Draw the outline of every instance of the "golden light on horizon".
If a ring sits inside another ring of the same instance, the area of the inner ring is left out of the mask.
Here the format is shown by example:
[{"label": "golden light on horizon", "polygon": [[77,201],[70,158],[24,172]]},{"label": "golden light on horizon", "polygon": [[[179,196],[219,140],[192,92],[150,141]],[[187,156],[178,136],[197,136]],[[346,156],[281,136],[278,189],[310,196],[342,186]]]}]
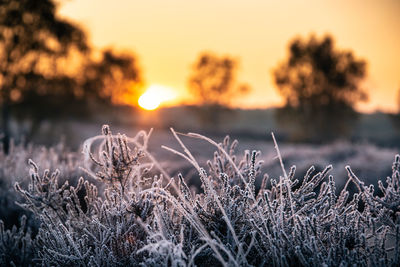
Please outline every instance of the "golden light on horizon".
[{"label": "golden light on horizon", "polygon": [[138,98],[138,103],[140,107],[146,110],[153,110],[157,109],[160,105],[175,99],[177,96],[175,92],[170,88],[165,86],[159,85],[152,85]]},{"label": "golden light on horizon", "polygon": [[365,59],[368,63],[367,76],[363,85],[368,91],[370,101],[357,105],[358,110],[371,112],[375,110],[393,111],[397,110],[396,96],[399,88],[400,52],[398,45],[400,41],[399,29],[400,25],[400,0],[360,0],[348,1],[344,0],[270,1],[255,0],[243,1],[189,1],[179,0],[117,1],[97,0],[95,6],[93,0],[71,0],[64,3],[61,7],[60,14],[86,26],[96,47],[115,47],[128,50],[133,49],[138,56],[144,71],[144,80],[151,83],[155,82],[171,86],[177,93],[174,105],[179,105],[185,94],[190,65],[202,51],[208,51],[235,56],[240,60],[241,66],[237,76],[243,81],[248,82],[253,89],[248,95],[234,101],[233,106],[244,108],[262,108],[282,106],[284,101],[278,92],[271,73],[278,63],[285,59],[289,42],[297,36],[306,37],[313,33],[319,36],[330,34],[336,38],[338,48],[353,51],[357,57]]}]

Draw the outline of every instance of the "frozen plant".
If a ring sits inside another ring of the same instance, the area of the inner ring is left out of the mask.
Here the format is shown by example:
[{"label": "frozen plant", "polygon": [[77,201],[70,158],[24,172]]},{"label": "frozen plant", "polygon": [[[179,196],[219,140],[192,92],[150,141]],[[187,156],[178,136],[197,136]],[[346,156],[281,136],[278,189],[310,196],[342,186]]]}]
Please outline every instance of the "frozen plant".
[{"label": "frozen plant", "polygon": [[[391,174],[385,183],[379,182],[379,192],[375,192],[374,185],[366,185],[347,166],[348,180],[341,192],[337,193],[335,179],[330,173],[332,165],[319,172],[312,166],[303,178],[297,177],[295,165],[287,170],[274,137],[276,158],[283,173],[278,177],[271,177],[261,172],[260,151],[245,151],[242,157],[236,153],[237,142],[226,137],[221,144],[199,134],[182,134],[171,130],[182,151],[163,147],[188,161],[193,167],[201,184],[199,192],[190,188],[181,174],[171,177],[148,150],[148,141],[151,133],[140,132],[133,138],[112,134],[108,126],[103,126],[103,135],[86,140],[83,147],[84,156],[82,177],[72,185],[67,181],[59,183],[60,171],[41,170],[37,164],[30,160],[30,182],[26,187],[16,183],[15,188],[25,200],[19,204],[26,209],[32,211],[41,224],[37,235],[32,238],[24,226],[10,230],[1,230],[0,249],[3,263],[25,264],[48,266],[58,265],[63,266],[222,266],[398,266],[400,262],[400,156],[396,155]],[[197,139],[215,147],[214,158],[202,167],[181,139],[182,135]],[[10,259],[9,255],[16,255],[15,251],[27,251],[28,259]],[[357,192],[353,194],[349,192],[349,184],[354,184]],[[261,178],[261,187],[255,186]]]},{"label": "frozen plant", "polygon": [[24,214],[21,219],[20,227],[13,226],[12,229],[5,230],[4,226],[3,221],[0,220],[0,266],[6,266],[10,265],[13,266],[28,266],[33,264],[32,261],[35,255],[35,246],[33,246],[31,237],[30,228],[26,229],[26,217]]},{"label": "frozen plant", "polygon": [[[41,175],[38,166],[31,161],[31,181],[27,190],[22,189],[17,182],[15,189],[24,196],[26,202],[22,206],[32,211],[43,222],[34,243],[39,249],[38,255],[43,265],[115,265],[138,264],[142,258],[137,256],[136,251],[146,243],[147,236],[142,226],[146,224],[152,224],[153,195],[140,193],[146,186],[151,186],[152,178],[147,179],[145,175],[146,171],[138,162],[142,154],[138,151],[130,151],[126,139],[122,136],[112,136],[108,127],[103,127],[103,143],[101,144],[100,157],[96,159],[91,152],[87,152],[94,164],[93,168],[99,170],[85,169],[86,173],[93,177],[106,183],[106,188],[102,197],[99,196],[97,187],[88,181],[80,178],[76,186],[70,186],[68,180],[60,186],[58,180],[60,172],[56,170],[52,173],[47,169]],[[129,186],[129,190],[124,189]]]}]

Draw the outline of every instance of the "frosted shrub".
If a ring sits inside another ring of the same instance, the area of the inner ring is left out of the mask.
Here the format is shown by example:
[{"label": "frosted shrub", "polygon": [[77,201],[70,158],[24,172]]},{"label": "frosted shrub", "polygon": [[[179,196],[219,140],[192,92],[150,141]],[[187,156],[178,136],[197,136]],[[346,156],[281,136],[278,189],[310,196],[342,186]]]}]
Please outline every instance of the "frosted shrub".
[{"label": "frosted shrub", "polygon": [[24,214],[21,218],[21,223],[19,228],[13,226],[11,230],[5,230],[4,226],[3,221],[0,220],[0,262],[2,266],[13,265],[23,266],[27,266],[31,264],[33,259],[35,255],[35,246],[33,246],[32,241],[30,230],[25,229],[26,225],[26,217]]},{"label": "frosted shrub", "polygon": [[29,171],[28,159],[31,159],[44,169],[60,169],[60,175],[59,179],[62,183],[67,180],[71,182],[76,182],[83,173],[79,168],[81,153],[71,153],[61,141],[56,145],[49,148],[30,144],[26,145],[22,143],[16,144],[11,143],[9,154],[4,154],[2,148],[0,148],[0,220],[4,220],[4,225],[6,229],[10,228],[14,225],[18,225],[22,214],[27,217],[26,226],[32,228],[33,234],[35,234],[39,225],[36,222],[32,213],[23,209],[14,202],[21,201],[22,197],[16,193],[13,186],[18,181],[23,187],[27,187],[30,179],[27,175]]},{"label": "frosted shrub", "polygon": [[[89,175],[106,183],[107,186],[102,197],[99,196],[97,187],[81,177],[76,186],[71,186],[66,182],[60,187],[58,181],[59,171],[51,173],[47,170],[41,175],[37,166],[31,160],[31,182],[27,190],[22,190],[17,182],[16,189],[22,194],[26,201],[22,205],[40,217],[42,224],[35,242],[41,249],[38,255],[46,265],[107,265],[130,264],[137,265],[141,259],[136,255],[136,251],[144,245],[147,237],[142,225],[151,224],[153,216],[152,211],[154,202],[152,194],[142,194],[145,185],[150,183],[150,179],[146,180],[144,176],[145,170],[138,163],[140,152],[129,151],[126,139],[122,136],[113,137],[108,127],[103,127],[104,141],[101,145],[100,156],[97,160],[91,152],[87,152],[98,170],[85,170]],[[80,190],[84,190],[84,196],[79,195]]]},{"label": "frosted shrub", "polygon": [[[279,177],[271,177],[261,173],[262,161],[258,160],[260,151],[246,151],[242,157],[236,153],[237,140],[232,142],[227,136],[221,144],[198,134],[187,134],[187,136],[208,142],[216,148],[213,159],[201,167],[180,138],[181,134],[171,130],[182,150],[163,147],[188,161],[196,171],[201,182],[201,191],[197,192],[188,186],[183,176],[170,177],[153,155],[147,150],[150,133],[140,132],[133,138],[112,134],[108,126],[103,126],[103,134],[87,140],[84,144],[83,176],[71,185],[67,181],[59,183],[60,171],[41,170],[39,165],[30,160],[30,182],[26,187],[16,183],[15,187],[24,200],[19,204],[26,209],[32,211],[41,224],[37,235],[32,239],[22,220],[22,227],[5,230],[0,226],[0,264],[40,265],[49,266],[139,266],[346,266],[350,265],[373,266],[397,266],[400,262],[400,157],[396,155],[391,174],[384,183],[379,182],[379,192],[375,192],[374,186],[366,186],[347,166],[348,180],[341,193],[336,193],[336,185],[329,165],[319,173],[312,166],[304,177],[296,177],[296,169],[293,165],[287,173],[278,147],[275,141],[276,154],[283,174]],[[350,194],[348,190],[351,183],[358,189],[356,193]],[[23,251],[27,257],[23,259],[12,257]],[[261,187],[256,189],[256,182],[262,180]]]}]

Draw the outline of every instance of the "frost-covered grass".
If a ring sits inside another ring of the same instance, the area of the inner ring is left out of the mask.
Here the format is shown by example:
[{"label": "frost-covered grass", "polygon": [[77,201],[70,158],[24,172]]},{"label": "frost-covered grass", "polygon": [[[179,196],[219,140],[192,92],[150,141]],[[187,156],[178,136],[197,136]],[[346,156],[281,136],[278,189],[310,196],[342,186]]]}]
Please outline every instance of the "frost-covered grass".
[{"label": "frost-covered grass", "polygon": [[[4,196],[10,196],[8,209],[2,210],[2,219],[8,219],[3,214],[15,208],[10,201],[17,200],[24,209],[31,212],[22,217],[20,226],[7,230],[0,223],[0,265],[87,266],[270,266],[344,266],[352,265],[371,266],[397,266],[400,262],[400,156],[396,155],[389,177],[375,187],[360,180],[349,166],[345,167],[348,177],[339,187],[331,174],[332,166],[328,165],[322,169],[311,167],[302,175],[297,175],[295,167],[285,166],[283,159],[296,157],[296,149],[281,149],[274,143],[274,164],[280,168],[280,174],[268,176],[268,168],[272,163],[263,164],[259,150],[246,150],[242,156],[236,153],[238,142],[225,138],[221,144],[198,134],[181,134],[171,130],[178,146],[164,147],[172,159],[176,156],[183,158],[191,165],[193,177],[199,179],[201,187],[197,190],[188,186],[182,174],[172,176],[166,165],[149,148],[150,133],[142,131],[132,138],[112,134],[108,126],[103,126],[103,135],[87,139],[83,146],[83,155],[68,152],[62,145],[50,149],[26,148],[17,145],[9,155],[1,155],[1,174]],[[198,160],[183,142],[184,138],[191,138],[212,146],[216,151],[211,160],[204,163]],[[323,160],[310,150],[309,157],[314,157],[319,165]],[[14,183],[18,196],[6,187]],[[31,158],[28,171],[24,168],[27,158]],[[271,151],[263,155],[264,160],[271,157]],[[368,166],[368,156],[360,157]],[[344,150],[343,157],[354,152]]]}]

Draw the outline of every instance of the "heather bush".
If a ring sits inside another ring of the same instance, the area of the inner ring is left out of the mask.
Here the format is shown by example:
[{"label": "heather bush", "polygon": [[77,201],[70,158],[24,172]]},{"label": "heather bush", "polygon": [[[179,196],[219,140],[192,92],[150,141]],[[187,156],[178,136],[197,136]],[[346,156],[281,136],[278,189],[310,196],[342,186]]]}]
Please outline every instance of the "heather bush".
[{"label": "heather bush", "polygon": [[[36,160],[29,160],[29,183],[15,182],[15,188],[20,196],[19,205],[33,214],[40,224],[36,235],[32,235],[23,218],[19,226],[6,231],[0,223],[0,265],[87,266],[272,266],[375,266],[397,266],[400,262],[400,155],[395,156],[391,175],[383,182],[379,182],[376,192],[374,185],[365,185],[347,165],[348,180],[339,192],[334,178],[330,173],[332,166],[328,165],[324,170],[317,171],[311,166],[304,177],[297,177],[295,165],[287,171],[278,147],[275,141],[275,154],[281,170],[280,177],[270,177],[263,172],[259,151],[245,151],[242,157],[236,152],[237,141],[231,142],[227,136],[221,144],[201,135],[189,133],[185,136],[205,141],[216,148],[215,156],[202,167],[180,138],[183,134],[171,131],[181,149],[164,148],[188,161],[197,174],[201,184],[200,191],[190,188],[182,174],[171,177],[148,149],[148,143],[151,133],[142,131],[132,138],[121,135],[113,135],[108,126],[103,126],[103,135],[87,139],[83,146],[83,157],[67,165],[72,168],[81,167],[73,172],[59,159],[50,164]],[[355,193],[348,192],[351,185],[357,189]],[[72,180],[67,179],[65,175],[71,175]],[[83,176],[76,180],[76,174]],[[260,179],[261,185],[255,186]]]},{"label": "heather bush", "polygon": [[21,196],[15,193],[13,185],[18,182],[23,186],[28,186],[29,180],[27,175],[29,171],[28,159],[31,159],[44,169],[59,169],[61,174],[61,181],[69,180],[70,182],[77,181],[83,172],[79,168],[78,163],[81,157],[79,153],[73,153],[65,146],[63,142],[60,142],[54,146],[47,148],[30,144],[26,145],[22,142],[17,144],[10,143],[10,150],[8,154],[3,153],[3,149],[0,147],[0,220],[3,220],[6,228],[11,228],[13,224],[19,224],[19,218],[23,213],[27,218],[27,225],[36,228],[39,226],[34,224],[32,214],[14,203],[21,200]]}]

